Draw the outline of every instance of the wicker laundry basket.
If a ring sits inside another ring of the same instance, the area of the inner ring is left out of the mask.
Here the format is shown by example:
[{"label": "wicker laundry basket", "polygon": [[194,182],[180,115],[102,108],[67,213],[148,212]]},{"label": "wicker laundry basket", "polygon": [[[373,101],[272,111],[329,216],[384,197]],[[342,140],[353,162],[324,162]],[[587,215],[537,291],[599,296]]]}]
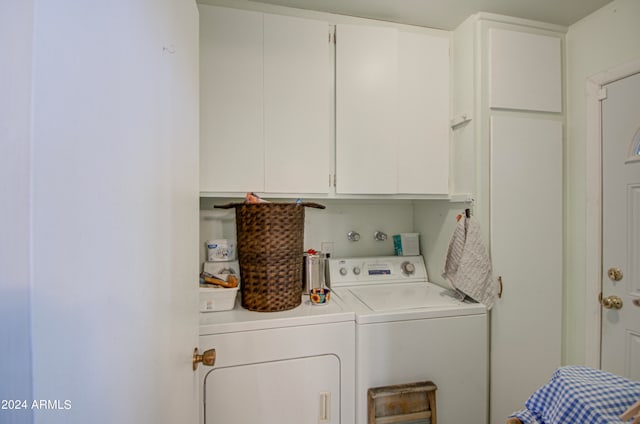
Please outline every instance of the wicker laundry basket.
[{"label": "wicker laundry basket", "polygon": [[219,208],[235,208],[237,237],[237,246],[241,279],[241,289],[242,307],[253,311],[268,312],[288,310],[300,305],[302,292],[302,266],[304,233],[305,207],[326,208],[316,203],[304,202],[302,203],[265,203],[247,204],[243,203],[215,206]]}]

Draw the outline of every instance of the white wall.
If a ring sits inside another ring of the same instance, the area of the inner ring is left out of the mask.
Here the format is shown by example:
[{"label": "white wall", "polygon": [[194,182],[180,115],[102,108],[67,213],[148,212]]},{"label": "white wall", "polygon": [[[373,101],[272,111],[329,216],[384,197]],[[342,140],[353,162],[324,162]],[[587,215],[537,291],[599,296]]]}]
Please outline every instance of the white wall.
[{"label": "white wall", "polygon": [[[333,257],[394,255],[392,235],[413,231],[413,209],[412,202],[407,200],[342,200],[326,199],[314,200],[304,199],[324,205],[326,209],[305,208],[305,232],[304,249],[321,250],[323,241],[333,243]],[[227,238],[235,239],[236,234],[234,210],[214,209],[214,205],[222,205],[235,201],[231,199],[202,198],[200,216],[200,263],[204,260],[206,239]],[[348,231],[357,231],[361,236],[359,243],[346,240]],[[389,238],[385,241],[375,241],[373,235],[375,231],[386,232]],[[284,202],[293,200],[274,200]]]},{"label": "white wall", "polygon": [[[442,275],[447,248],[457,222],[456,217],[459,213],[463,213],[468,204],[441,200],[349,200],[321,199],[313,201],[325,205],[326,209],[307,208],[305,214],[305,231],[304,250],[311,248],[321,250],[323,241],[333,243],[333,257],[394,255],[392,235],[406,232],[418,232],[420,236],[420,248],[425,260],[430,281],[449,287]],[[200,226],[199,255],[200,265],[204,261],[206,252],[205,244],[208,239],[225,238],[236,239],[235,210],[214,208],[214,206],[240,201],[242,199],[212,198],[200,198]],[[346,235],[351,229],[361,234],[361,240],[357,242],[348,241]],[[383,242],[374,240],[373,233],[379,230],[388,234],[388,240]]]},{"label": "white wall", "polygon": [[[0,69],[0,357],[0,399],[31,399],[32,393],[30,310],[30,186],[31,66],[31,51],[33,24],[33,0],[10,0],[0,2],[0,50],[2,54]],[[32,411],[20,411],[0,410],[0,421],[4,423],[32,423]]]},{"label": "white wall", "polygon": [[445,259],[450,240],[457,224],[457,214],[463,214],[466,208],[470,207],[468,203],[463,203],[443,201],[416,201],[414,208],[414,230],[420,233],[421,237],[421,250],[425,260],[430,281],[441,285],[445,287],[449,287],[448,283],[441,275],[444,270]]},{"label": "white wall", "polygon": [[[305,233],[304,250],[312,248],[320,251],[323,242],[333,242],[333,257],[394,255],[394,251],[392,239],[392,235],[407,232],[418,232],[420,236],[420,248],[425,260],[430,280],[444,286],[449,286],[441,275],[443,271],[446,251],[457,222],[455,217],[464,211],[468,204],[441,200],[349,200],[321,199],[314,201],[326,206],[326,210],[307,208],[305,214]],[[214,208],[214,206],[240,201],[242,199],[212,198],[200,198],[200,222],[199,259],[201,264],[205,259],[205,240],[220,238],[229,238],[234,239],[236,235],[234,210]],[[357,243],[348,241],[346,235],[349,230],[360,232],[361,240]],[[374,241],[373,233],[379,230],[389,235],[387,242]]]},{"label": "white wall", "polygon": [[567,108],[567,150],[565,155],[566,231],[565,263],[566,277],[564,300],[565,306],[563,362],[567,364],[579,364],[585,362],[585,303],[592,299],[585,299],[585,269],[587,265],[585,260],[586,242],[585,238],[586,174],[586,78],[611,68],[640,58],[640,2],[636,0],[616,0],[570,27],[566,36]]}]

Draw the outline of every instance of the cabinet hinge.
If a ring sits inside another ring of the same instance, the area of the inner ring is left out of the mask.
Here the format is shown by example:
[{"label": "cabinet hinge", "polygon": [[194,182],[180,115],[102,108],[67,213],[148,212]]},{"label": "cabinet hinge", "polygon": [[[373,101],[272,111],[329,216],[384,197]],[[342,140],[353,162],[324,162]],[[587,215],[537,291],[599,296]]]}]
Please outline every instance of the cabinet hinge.
[{"label": "cabinet hinge", "polygon": [[329,174],[329,187],[335,187],[336,185],[336,175],[334,174]]},{"label": "cabinet hinge", "polygon": [[331,45],[332,41],[334,45],[336,41],[336,29],[335,25],[331,25],[329,28],[328,40]]}]

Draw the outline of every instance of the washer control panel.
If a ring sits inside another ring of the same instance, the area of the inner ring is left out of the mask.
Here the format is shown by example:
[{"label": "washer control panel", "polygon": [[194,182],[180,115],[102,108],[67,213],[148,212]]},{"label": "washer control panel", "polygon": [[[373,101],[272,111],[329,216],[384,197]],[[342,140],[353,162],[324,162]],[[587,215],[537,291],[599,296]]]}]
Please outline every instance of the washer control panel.
[{"label": "washer control panel", "polygon": [[423,256],[389,256],[384,257],[342,258],[332,258],[328,260],[329,276],[329,282],[332,287],[346,286],[368,284],[378,284],[400,282],[428,281],[428,278],[424,261]]}]

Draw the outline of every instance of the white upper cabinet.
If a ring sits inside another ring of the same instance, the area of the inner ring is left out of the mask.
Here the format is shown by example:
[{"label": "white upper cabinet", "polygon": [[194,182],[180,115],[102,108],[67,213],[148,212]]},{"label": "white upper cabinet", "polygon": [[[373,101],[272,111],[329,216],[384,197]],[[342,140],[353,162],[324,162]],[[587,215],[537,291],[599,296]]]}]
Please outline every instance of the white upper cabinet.
[{"label": "white upper cabinet", "polygon": [[497,28],[490,28],[489,33],[489,75],[490,107],[512,109],[552,112],[562,112],[562,104],[561,39],[557,37]]},{"label": "white upper cabinet", "polygon": [[330,86],[329,27],[327,22],[205,5],[200,5],[201,97],[200,192],[327,193],[329,189],[330,157]]},{"label": "white upper cabinet", "polygon": [[262,13],[204,5],[200,6],[200,192],[264,191],[263,103],[263,18]]},{"label": "white upper cabinet", "polygon": [[397,193],[396,151],[397,133],[397,112],[396,107],[398,87],[398,37],[397,30],[390,28],[341,24],[336,26],[336,173],[337,179],[336,188],[339,193]]},{"label": "white upper cabinet", "polygon": [[330,43],[330,26],[326,21],[200,4],[200,193],[236,194],[250,191],[286,195],[309,194],[334,195],[330,176],[335,174],[335,195],[447,195],[449,171],[449,32],[400,26],[337,24],[335,51]]},{"label": "white upper cabinet", "polygon": [[336,26],[336,192],[350,194],[448,194],[449,153],[449,35],[440,36],[419,32],[405,32],[391,27],[375,27],[345,24]]},{"label": "white upper cabinet", "polygon": [[277,15],[264,14],[264,130],[265,152],[265,191],[273,193],[327,193],[329,188],[330,150],[331,137],[330,132],[330,80],[331,72],[329,52],[329,28],[327,22]]},{"label": "white upper cabinet", "polygon": [[449,113],[450,107],[449,92],[449,40],[448,35],[441,37],[409,32],[399,32],[399,90],[397,140],[398,192],[405,194],[449,194]]}]

